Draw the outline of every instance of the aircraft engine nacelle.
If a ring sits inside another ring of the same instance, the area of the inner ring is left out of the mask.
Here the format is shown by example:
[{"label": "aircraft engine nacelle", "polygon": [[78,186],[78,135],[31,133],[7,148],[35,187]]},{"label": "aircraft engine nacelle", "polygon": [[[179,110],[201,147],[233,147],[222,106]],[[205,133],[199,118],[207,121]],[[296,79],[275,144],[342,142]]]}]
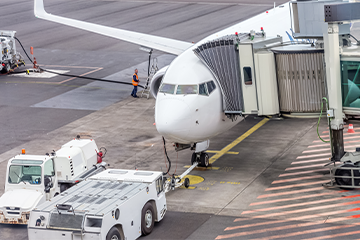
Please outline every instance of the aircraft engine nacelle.
[{"label": "aircraft engine nacelle", "polygon": [[150,91],[154,98],[156,99],[163,77],[169,66],[165,66],[158,71],[156,73],[153,77],[150,84]]}]

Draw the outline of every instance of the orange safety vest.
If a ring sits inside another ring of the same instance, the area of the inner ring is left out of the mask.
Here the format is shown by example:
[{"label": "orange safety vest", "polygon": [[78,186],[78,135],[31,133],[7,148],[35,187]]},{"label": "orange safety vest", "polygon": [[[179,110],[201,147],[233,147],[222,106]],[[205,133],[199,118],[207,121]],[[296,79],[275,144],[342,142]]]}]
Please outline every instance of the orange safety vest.
[{"label": "orange safety vest", "polygon": [[[133,86],[138,86],[138,82],[134,81],[134,79],[132,79],[132,82]],[[135,73],[132,75],[137,77],[135,78],[138,80],[139,80],[138,77],[139,76]]]}]

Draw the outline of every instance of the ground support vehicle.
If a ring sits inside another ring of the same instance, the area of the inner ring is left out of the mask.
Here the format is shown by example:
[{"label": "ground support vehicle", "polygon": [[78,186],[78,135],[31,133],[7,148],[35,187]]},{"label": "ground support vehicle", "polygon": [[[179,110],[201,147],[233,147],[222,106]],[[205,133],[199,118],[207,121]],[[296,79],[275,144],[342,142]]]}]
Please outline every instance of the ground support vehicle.
[{"label": "ground support vehicle", "polygon": [[20,53],[16,51],[15,38],[16,31],[4,31],[0,30],[0,72],[4,73],[8,73],[12,68],[21,65],[25,65],[23,58]]},{"label": "ground support vehicle", "polygon": [[32,210],[28,226],[28,236],[30,240],[53,239],[67,239],[71,240],[80,239],[86,240],[87,239],[136,239],[142,235],[150,234],[154,226],[154,222],[162,220],[167,210],[165,193],[163,189],[163,172],[128,170],[108,169],[83,181],[55,197],[49,202],[44,203]]},{"label": "ground support vehicle", "polygon": [[14,157],[8,161],[5,185],[5,192],[0,198],[0,223],[13,224],[27,224],[30,216],[30,211],[35,208],[38,204],[51,199],[63,191],[86,178],[99,172],[105,170],[105,163],[99,155],[99,151],[94,140],[86,139],[74,139],[61,147],[58,151],[54,151],[50,154],[42,155],[33,155],[21,154]]}]

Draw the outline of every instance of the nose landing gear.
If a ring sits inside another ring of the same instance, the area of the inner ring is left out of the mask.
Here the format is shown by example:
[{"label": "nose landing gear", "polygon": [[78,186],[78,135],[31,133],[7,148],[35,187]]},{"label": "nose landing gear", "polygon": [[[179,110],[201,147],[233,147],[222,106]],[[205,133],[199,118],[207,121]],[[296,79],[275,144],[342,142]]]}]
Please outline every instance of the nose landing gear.
[{"label": "nose landing gear", "polygon": [[204,167],[208,167],[209,165],[209,155],[207,153],[203,152],[195,153],[195,151],[192,155],[191,159],[191,163],[192,165],[196,162],[198,162],[200,166]]}]

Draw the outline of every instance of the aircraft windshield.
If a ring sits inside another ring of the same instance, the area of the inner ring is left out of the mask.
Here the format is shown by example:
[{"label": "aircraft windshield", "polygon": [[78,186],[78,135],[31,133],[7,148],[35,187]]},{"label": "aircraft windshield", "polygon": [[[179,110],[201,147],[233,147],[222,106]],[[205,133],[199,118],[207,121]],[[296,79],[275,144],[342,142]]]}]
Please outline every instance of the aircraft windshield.
[{"label": "aircraft windshield", "polygon": [[41,182],[41,166],[37,166],[17,165],[11,165],[9,169],[9,175],[8,182],[13,184],[17,184],[21,182],[23,182],[26,184],[30,183],[31,184],[40,184]]},{"label": "aircraft windshield", "polygon": [[198,92],[198,85],[178,85],[177,89],[176,94],[197,94]]},{"label": "aircraft windshield", "polygon": [[174,94],[175,88],[176,85],[170,84],[166,84],[164,83],[161,87],[160,92],[164,93],[173,94]]}]

